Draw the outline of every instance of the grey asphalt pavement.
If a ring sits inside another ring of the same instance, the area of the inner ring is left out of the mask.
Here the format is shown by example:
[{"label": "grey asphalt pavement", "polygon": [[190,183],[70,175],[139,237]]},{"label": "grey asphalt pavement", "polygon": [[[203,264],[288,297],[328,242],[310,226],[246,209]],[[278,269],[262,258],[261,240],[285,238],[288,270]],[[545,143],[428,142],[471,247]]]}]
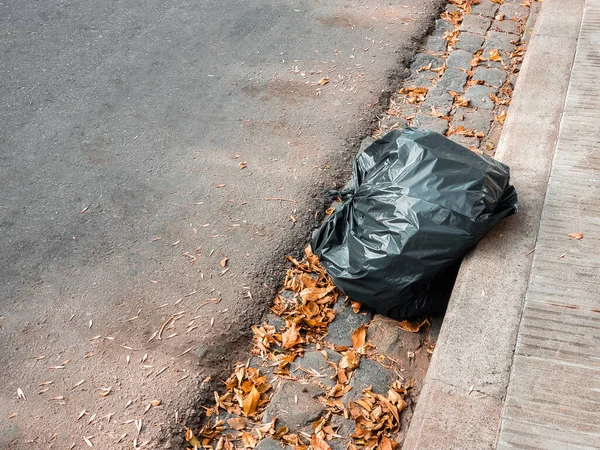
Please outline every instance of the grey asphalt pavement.
[{"label": "grey asphalt pavement", "polygon": [[[249,325],[260,318],[282,278],[285,253],[301,250],[322,212],[321,193],[344,182],[357,141],[367,133],[382,100],[406,68],[443,0],[277,1],[157,1],[24,0],[0,3],[0,340],[0,448],[85,447],[84,435],[98,448],[128,448],[138,433],[132,420],[144,418],[138,441],[154,448],[176,419],[191,424],[198,415],[194,401],[212,391],[223,371],[249,343]],[[159,398],[163,403],[144,414],[147,402]]]}]

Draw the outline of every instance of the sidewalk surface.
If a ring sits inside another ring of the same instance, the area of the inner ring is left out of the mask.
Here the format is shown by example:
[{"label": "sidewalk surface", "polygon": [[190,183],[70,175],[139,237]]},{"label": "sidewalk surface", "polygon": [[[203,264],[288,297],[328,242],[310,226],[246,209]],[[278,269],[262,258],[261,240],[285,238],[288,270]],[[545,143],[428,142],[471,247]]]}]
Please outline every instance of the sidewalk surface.
[{"label": "sidewalk surface", "polygon": [[600,160],[596,153],[599,146],[600,88],[596,80],[600,63],[600,0],[544,0],[527,52],[496,156],[511,166],[514,183],[520,195],[521,212],[490,234],[463,263],[425,383],[403,448],[407,449],[448,448],[600,448],[600,334],[599,317],[600,216],[598,207],[600,192]]}]

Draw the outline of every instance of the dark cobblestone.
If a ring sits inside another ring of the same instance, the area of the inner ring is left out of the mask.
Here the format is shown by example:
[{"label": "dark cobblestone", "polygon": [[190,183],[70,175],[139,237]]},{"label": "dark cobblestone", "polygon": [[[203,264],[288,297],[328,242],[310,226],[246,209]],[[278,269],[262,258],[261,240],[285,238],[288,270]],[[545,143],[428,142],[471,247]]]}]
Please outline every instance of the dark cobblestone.
[{"label": "dark cobblestone", "polygon": [[518,37],[513,35],[501,32],[495,31],[491,31],[487,34],[485,42],[484,52],[494,49],[502,50],[508,52],[514,51],[515,47],[515,43]]},{"label": "dark cobblestone", "polygon": [[263,422],[267,423],[277,418],[277,422],[287,426],[292,432],[300,430],[305,427],[309,426],[321,416],[326,410],[325,406],[316,399],[324,393],[322,389],[313,385],[290,381],[284,381],[272,398],[263,415]]},{"label": "dark cobblestone", "polygon": [[345,450],[347,446],[350,441],[350,437],[354,432],[356,427],[356,423],[351,419],[347,419],[342,416],[335,415],[331,417],[330,423],[337,435],[341,436],[341,438],[335,438],[328,442],[332,450]]},{"label": "dark cobblestone", "polygon": [[460,32],[457,43],[455,48],[465,50],[471,53],[475,53],[481,49],[484,40],[484,36],[478,35],[473,33],[465,32]]},{"label": "dark cobblestone", "polygon": [[410,68],[411,72],[415,72],[419,69],[430,64],[432,68],[438,68],[442,66],[445,60],[439,56],[429,54],[425,53],[420,53],[416,55],[416,56]]},{"label": "dark cobblestone", "polygon": [[490,0],[480,0],[480,3],[472,6],[472,14],[478,14],[493,18],[496,14],[500,5]]},{"label": "dark cobblestone", "polygon": [[451,135],[450,138],[453,141],[467,148],[472,149],[478,149],[480,145],[480,141],[477,138],[460,135]]},{"label": "dark cobblestone", "polygon": [[337,346],[346,346],[348,347],[352,345],[351,338],[353,331],[357,329],[360,325],[369,323],[373,316],[369,313],[354,313],[351,307],[344,306],[341,300],[335,305],[334,309],[337,313],[335,318],[328,328],[328,335],[323,339]]},{"label": "dark cobblestone", "polygon": [[420,72],[415,72],[405,81],[404,86],[411,87],[421,87],[430,88],[434,84],[438,77],[437,73],[430,71],[422,71]]},{"label": "dark cobblestone", "polygon": [[422,345],[422,336],[418,333],[412,333],[404,331],[398,326],[398,322],[380,315],[376,315],[368,330],[367,337],[367,342],[375,346],[375,350],[379,353],[398,361],[406,359],[407,351],[414,351]]},{"label": "dark cobblestone", "polygon": [[284,328],[285,328],[285,320],[278,316],[274,314],[267,314],[266,321],[268,325],[275,327],[276,330],[280,330]]},{"label": "dark cobblestone", "polygon": [[509,18],[500,21],[498,20],[492,23],[490,30],[513,34],[518,35],[520,30],[520,26],[518,22]]},{"label": "dark cobblestone", "polygon": [[429,90],[426,99],[422,104],[422,112],[430,112],[432,107],[436,108],[441,114],[446,115],[450,112],[453,102],[453,97],[444,89],[437,86]]},{"label": "dark cobblestone", "polygon": [[489,28],[491,24],[491,19],[487,17],[471,14],[465,16],[461,24],[460,31],[466,31],[471,32],[476,34],[485,35]]},{"label": "dark cobblestone", "polygon": [[498,87],[502,86],[506,79],[506,71],[491,68],[481,67],[477,67],[473,75],[472,80],[481,80],[489,86]]},{"label": "dark cobblestone", "polygon": [[435,23],[435,26],[433,31],[431,34],[432,36],[443,37],[447,31],[452,31],[454,27],[451,23],[445,20],[441,19],[437,19]]},{"label": "dark cobblestone", "polygon": [[343,396],[343,401],[346,405],[348,401],[353,401],[361,397],[363,390],[371,386],[373,392],[381,394],[387,393],[390,384],[394,382],[397,377],[394,372],[378,363],[368,359],[362,358],[360,364],[359,368],[354,371],[350,382],[351,390]]},{"label": "dark cobblestone", "polygon": [[434,131],[438,133],[443,134],[447,131],[448,127],[448,123],[445,119],[430,116],[423,114],[419,114],[414,117],[413,124],[414,126],[428,129]]},{"label": "dark cobblestone", "polygon": [[447,90],[450,90],[461,93],[464,92],[464,87],[467,80],[468,76],[466,72],[462,70],[451,69],[447,69],[439,80],[437,86]]},{"label": "dark cobblestone", "polygon": [[523,6],[518,3],[505,3],[499,6],[498,14],[504,14],[506,17],[506,19],[512,19],[512,18],[525,21],[529,14],[529,7]]},{"label": "dark cobblestone", "polygon": [[490,126],[494,116],[493,110],[479,109],[459,107],[453,117],[453,127],[456,128],[462,125],[466,129],[474,129],[487,135],[490,129]]},{"label": "dark cobblestone", "polygon": [[448,69],[453,69],[458,70],[462,69],[466,70],[470,70],[471,66],[470,62],[473,56],[470,52],[463,50],[453,50],[449,55],[446,61],[446,65]]},{"label": "dark cobblestone", "polygon": [[[338,353],[330,350],[323,350],[328,354],[328,359],[319,351],[315,350],[306,352],[303,357],[297,358],[291,366],[291,375],[329,387],[335,386],[336,381],[332,379],[336,373],[335,369],[327,361],[338,363],[342,356]],[[316,376],[315,372],[323,376]]]},{"label": "dark cobblestone", "polygon": [[498,89],[494,88],[480,85],[473,85],[466,90],[465,94],[465,98],[469,101],[471,106],[478,108],[486,109],[490,109],[490,110],[494,108],[494,102],[490,99],[489,94],[492,93],[496,93]]},{"label": "dark cobblestone", "polygon": [[425,47],[426,51],[436,53],[442,53],[446,51],[447,44],[446,40],[442,37],[436,36],[429,36],[426,42]]}]

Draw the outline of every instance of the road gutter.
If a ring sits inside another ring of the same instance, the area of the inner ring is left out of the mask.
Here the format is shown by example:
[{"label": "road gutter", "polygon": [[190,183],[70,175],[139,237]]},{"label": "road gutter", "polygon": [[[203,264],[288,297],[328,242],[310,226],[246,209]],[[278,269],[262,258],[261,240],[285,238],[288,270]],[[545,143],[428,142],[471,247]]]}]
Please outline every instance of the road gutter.
[{"label": "road gutter", "polygon": [[464,261],[460,270],[434,353],[403,448],[407,449],[450,448],[495,448],[523,307],[523,301],[528,283],[543,205],[582,17],[584,0],[545,0],[530,41],[495,157],[509,165],[520,199],[520,212],[493,230]]}]

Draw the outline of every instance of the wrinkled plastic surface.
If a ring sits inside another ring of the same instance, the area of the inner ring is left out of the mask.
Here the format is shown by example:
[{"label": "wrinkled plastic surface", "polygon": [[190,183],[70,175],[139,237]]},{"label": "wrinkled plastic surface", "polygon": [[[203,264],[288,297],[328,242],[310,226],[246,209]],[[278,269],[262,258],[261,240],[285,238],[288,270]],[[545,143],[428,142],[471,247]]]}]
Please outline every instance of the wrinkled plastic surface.
[{"label": "wrinkled plastic surface", "polygon": [[392,131],[365,149],[355,158],[353,185],[340,193],[343,203],[313,235],[312,247],[336,285],[349,297],[380,313],[396,319],[405,319],[444,312],[462,258],[498,221],[517,212],[517,193],[509,183],[509,167],[488,157],[479,155],[437,133],[419,128],[405,128]]}]

